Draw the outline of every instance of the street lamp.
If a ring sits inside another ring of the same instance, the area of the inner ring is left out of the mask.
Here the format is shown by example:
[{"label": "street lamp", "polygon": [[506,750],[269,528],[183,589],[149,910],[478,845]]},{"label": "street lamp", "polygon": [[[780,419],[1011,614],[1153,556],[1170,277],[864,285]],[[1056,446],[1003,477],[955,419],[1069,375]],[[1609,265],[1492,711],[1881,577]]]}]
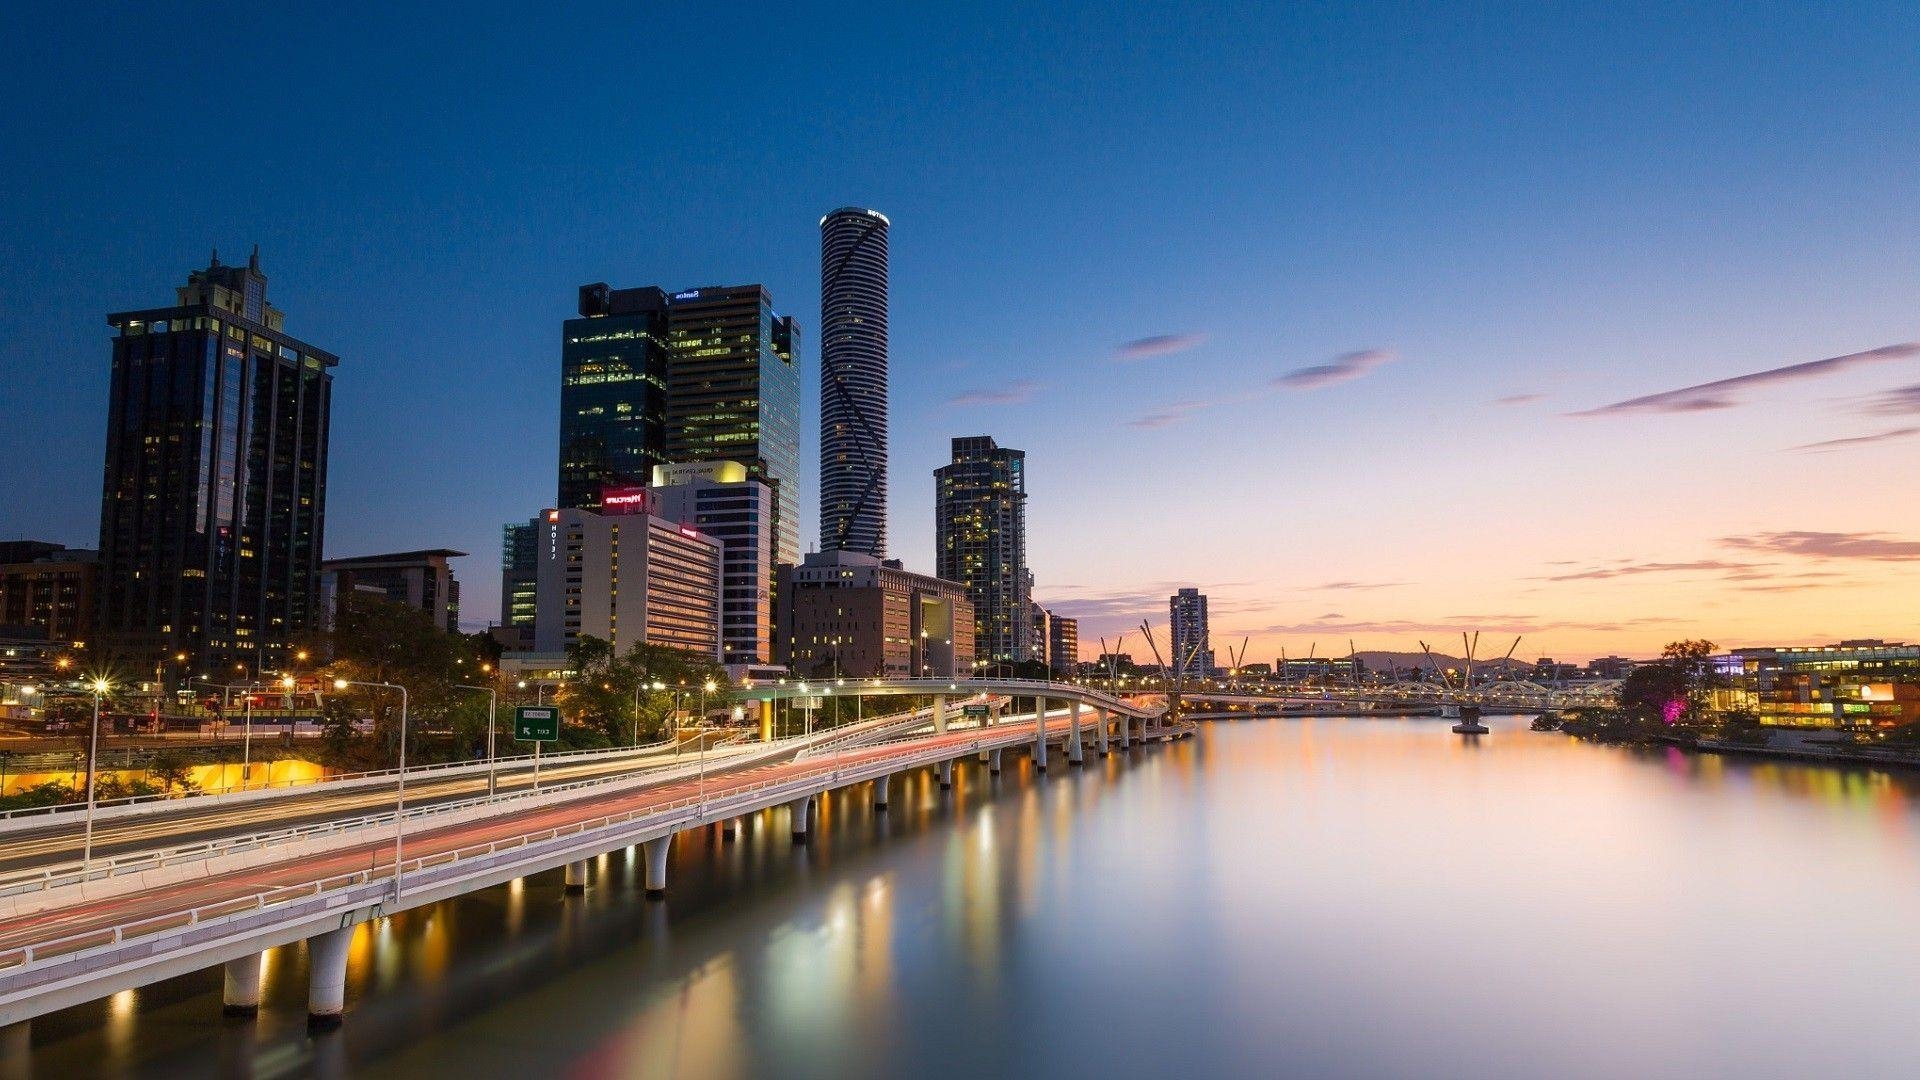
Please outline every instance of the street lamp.
[{"label": "street lamp", "polygon": [[397,905],[402,893],[402,871],[401,866],[403,851],[407,719],[408,707],[408,694],[405,687],[390,683],[358,681],[337,678],[333,681],[336,690],[344,690],[350,686],[398,690],[402,700],[399,747],[399,767],[396,790],[396,803],[394,857],[394,900]]},{"label": "street lamp", "polygon": [[103,677],[96,677],[91,684],[93,697],[92,723],[87,772],[87,798],[83,848],[83,872],[90,870],[94,816],[96,804],[97,759],[100,715],[102,697],[113,689],[110,681]]},{"label": "street lamp", "polygon": [[490,801],[496,794],[495,740],[495,724],[497,701],[497,689],[491,686],[480,686],[456,684],[456,688],[485,692],[489,695],[488,727],[487,731],[488,795]]}]

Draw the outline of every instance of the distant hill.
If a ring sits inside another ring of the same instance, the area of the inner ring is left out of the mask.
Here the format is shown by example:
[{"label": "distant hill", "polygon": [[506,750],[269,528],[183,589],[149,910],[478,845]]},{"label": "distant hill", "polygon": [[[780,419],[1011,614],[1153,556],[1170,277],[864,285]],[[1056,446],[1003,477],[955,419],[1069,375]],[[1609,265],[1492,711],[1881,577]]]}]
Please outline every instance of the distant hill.
[{"label": "distant hill", "polygon": [[[1426,670],[1431,666],[1427,654],[1420,652],[1362,651],[1357,654],[1369,670],[1381,671],[1391,667]],[[1477,658],[1474,663],[1475,672],[1506,670],[1512,671],[1531,670],[1534,662],[1517,659],[1503,660],[1497,656],[1490,658]],[[1431,662],[1443,669],[1450,668],[1465,670],[1466,658],[1438,652],[1432,654]]]}]

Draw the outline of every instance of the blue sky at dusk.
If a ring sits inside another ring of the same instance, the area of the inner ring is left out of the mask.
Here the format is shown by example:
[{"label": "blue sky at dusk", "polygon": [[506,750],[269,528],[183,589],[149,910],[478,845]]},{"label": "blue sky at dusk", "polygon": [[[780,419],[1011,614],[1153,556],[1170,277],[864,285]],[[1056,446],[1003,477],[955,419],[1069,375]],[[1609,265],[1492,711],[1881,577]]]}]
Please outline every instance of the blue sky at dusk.
[{"label": "blue sky at dusk", "polygon": [[1166,615],[1164,594],[1189,583],[1213,595],[1216,647],[1251,635],[1253,654],[1415,647],[1471,629],[1527,635],[1526,656],[1643,653],[1676,636],[1711,636],[1725,645],[1920,635],[1911,607],[1920,577],[1920,77],[1920,10],[1911,5],[1296,6],[819,8],[683,5],[388,7],[12,9],[4,19],[0,352],[2,536],[95,544],[109,357],[107,311],[163,305],[212,247],[236,261],[256,242],[289,332],[337,353],[326,550],[334,556],[429,546],[460,548],[469,622],[496,614],[499,529],[554,500],[560,327],[582,282],[679,287],[761,281],[800,323],[807,394],[803,542],[816,536],[818,216],[842,204],[873,206],[892,218],[893,548],[912,568],[932,569],[932,477],[952,435],[986,433],[1030,453],[1030,557],[1043,601],[1086,618],[1084,640]]}]

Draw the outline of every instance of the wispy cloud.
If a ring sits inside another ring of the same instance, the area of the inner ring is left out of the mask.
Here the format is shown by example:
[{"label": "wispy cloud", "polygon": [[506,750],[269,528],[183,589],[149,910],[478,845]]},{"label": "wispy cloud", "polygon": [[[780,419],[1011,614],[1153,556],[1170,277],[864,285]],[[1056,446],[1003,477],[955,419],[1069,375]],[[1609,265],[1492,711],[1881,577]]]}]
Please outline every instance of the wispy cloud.
[{"label": "wispy cloud", "polygon": [[1182,401],[1170,405],[1159,411],[1138,417],[1128,422],[1127,426],[1131,428],[1153,430],[1172,426],[1185,420],[1195,413],[1212,407],[1217,403],[1204,401]]},{"label": "wispy cloud", "polygon": [[1800,363],[1630,399],[1570,414],[1582,417],[1642,414],[1677,414],[1727,409],[1740,405],[1743,391],[1774,384],[1822,377],[1864,365],[1910,358],[1920,354],[1920,341],[1885,346],[1867,351]]},{"label": "wispy cloud", "polygon": [[[1869,435],[1833,439],[1790,447],[1790,452],[1811,453],[1821,453],[1908,438],[1920,433],[1920,427],[1903,427]],[[1920,401],[1916,401],[1916,411],[1920,411]]]},{"label": "wispy cloud", "polygon": [[1877,532],[1782,531],[1720,538],[1721,544],[1732,549],[1822,559],[1853,559],[1877,561],[1899,561],[1920,560],[1920,541],[1902,539]]},{"label": "wispy cloud", "polygon": [[957,406],[1002,405],[1021,404],[1031,400],[1042,384],[1032,380],[1020,379],[999,388],[979,390],[961,394],[948,399],[948,404]]},{"label": "wispy cloud", "polygon": [[1197,347],[1206,341],[1206,335],[1199,333],[1179,333],[1154,335],[1126,342],[1115,349],[1115,359],[1129,362],[1182,353]]},{"label": "wispy cloud", "polygon": [[1547,395],[1543,393],[1528,392],[1508,395],[1495,399],[1493,404],[1503,406],[1520,406],[1535,403],[1545,399]]},{"label": "wispy cloud", "polygon": [[1645,617],[1615,622],[1586,622],[1549,620],[1530,615],[1493,614],[1489,615],[1452,615],[1433,620],[1394,619],[1390,620],[1347,619],[1339,616],[1325,616],[1308,622],[1270,625],[1256,630],[1255,634],[1300,635],[1324,634],[1341,635],[1376,634],[1394,635],[1449,634],[1477,631],[1520,635],[1572,630],[1600,632],[1620,632],[1672,624],[1677,620],[1658,617]]},{"label": "wispy cloud", "polygon": [[1376,582],[1348,581],[1344,580],[1324,583],[1316,586],[1306,587],[1308,591],[1326,590],[1331,591],[1367,591],[1405,586],[1412,583],[1403,581],[1388,581]]},{"label": "wispy cloud", "polygon": [[1876,394],[1860,411],[1869,415],[1901,415],[1920,414],[1920,384],[1914,384]]},{"label": "wispy cloud", "polygon": [[1296,390],[1314,390],[1357,379],[1383,364],[1395,360],[1396,354],[1390,349],[1369,349],[1342,354],[1329,363],[1297,369],[1277,377],[1272,382],[1273,387]]},{"label": "wispy cloud", "polygon": [[1652,562],[1630,563],[1623,565],[1591,568],[1569,573],[1552,575],[1537,579],[1551,581],[1606,580],[1622,577],[1661,573],[1693,572],[1745,571],[1754,569],[1754,564],[1716,560],[1698,560],[1686,562]]}]

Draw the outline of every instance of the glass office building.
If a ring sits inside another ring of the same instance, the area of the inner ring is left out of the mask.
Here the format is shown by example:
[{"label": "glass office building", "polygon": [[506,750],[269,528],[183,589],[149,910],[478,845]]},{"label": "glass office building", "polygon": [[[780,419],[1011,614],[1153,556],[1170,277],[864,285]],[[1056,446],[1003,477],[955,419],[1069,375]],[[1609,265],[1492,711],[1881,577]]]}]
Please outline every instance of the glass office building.
[{"label": "glass office building", "polygon": [[1025,451],[1000,447],[988,436],[953,438],[951,463],[936,470],[936,562],[938,578],[963,584],[974,607],[975,654],[978,662],[1022,662],[1032,657],[1031,578],[1027,568],[1025,541]]},{"label": "glass office building", "polygon": [[245,268],[212,264],[191,273],[174,306],[111,314],[107,321],[116,328],[100,531],[101,594],[97,618],[103,647],[140,668],[183,652],[196,674],[254,675],[283,666],[292,639],[316,626],[319,616],[319,568],[324,526],[331,373],[338,357],[283,332],[283,314],[268,304],[257,251]]},{"label": "glass office building", "polygon": [[577,317],[563,323],[558,507],[600,509],[603,489],[646,486],[654,467],[666,461],[667,298],[658,287],[612,290],[603,282],[580,287]]}]

